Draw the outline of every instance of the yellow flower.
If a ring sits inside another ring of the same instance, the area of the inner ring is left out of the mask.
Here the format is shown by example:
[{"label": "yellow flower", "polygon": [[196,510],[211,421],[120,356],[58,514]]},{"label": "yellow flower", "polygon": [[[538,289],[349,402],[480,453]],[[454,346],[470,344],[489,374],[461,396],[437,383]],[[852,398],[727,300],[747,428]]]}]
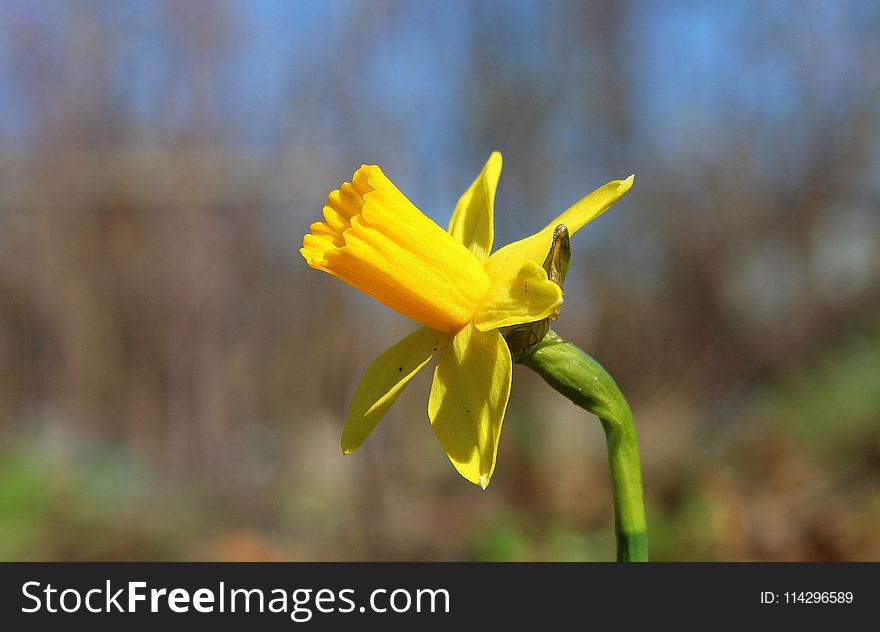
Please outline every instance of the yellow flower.
[{"label": "yellow flower", "polygon": [[534,235],[508,245],[490,255],[494,236],[494,199],[502,163],[501,153],[494,152],[475,181],[458,201],[447,232],[421,212],[395,186],[376,165],[364,165],[339,189],[331,192],[323,212],[325,221],[312,224],[300,251],[310,266],[329,273],[424,326],[385,351],[368,369],[354,396],[342,437],[342,450],[348,455],[361,445],[407,384],[435,355],[439,354],[428,405],[430,424],[456,469],[465,479],[486,489],[494,470],[500,433],[510,391],[513,359],[499,328],[543,320],[562,306],[562,289],[549,279],[542,265],[552,243],[554,227],[564,223],[572,234],[605,211],[630,189],[634,177],[612,181],[582,199]]}]

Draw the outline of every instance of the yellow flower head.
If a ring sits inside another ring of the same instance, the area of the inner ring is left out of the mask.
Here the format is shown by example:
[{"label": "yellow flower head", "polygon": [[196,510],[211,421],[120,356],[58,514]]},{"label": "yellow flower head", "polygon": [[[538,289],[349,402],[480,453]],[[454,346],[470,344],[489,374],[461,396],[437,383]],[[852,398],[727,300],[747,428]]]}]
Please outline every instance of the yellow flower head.
[{"label": "yellow flower head", "polygon": [[416,373],[439,353],[428,408],[432,428],[459,474],[486,489],[494,470],[500,433],[510,391],[512,364],[510,352],[499,328],[538,321],[553,315],[562,303],[562,289],[548,277],[542,265],[552,243],[554,227],[564,223],[572,234],[605,211],[632,187],[633,177],[612,181],[576,203],[535,235],[507,245],[490,256],[494,235],[494,199],[502,163],[500,152],[493,152],[482,171],[457,204],[447,232],[418,210],[375,165],[363,165],[349,182],[329,194],[323,221],[312,224],[300,251],[310,266],[331,274],[424,326],[385,351],[368,369],[355,394],[342,437],[342,449],[347,455],[360,446]]}]

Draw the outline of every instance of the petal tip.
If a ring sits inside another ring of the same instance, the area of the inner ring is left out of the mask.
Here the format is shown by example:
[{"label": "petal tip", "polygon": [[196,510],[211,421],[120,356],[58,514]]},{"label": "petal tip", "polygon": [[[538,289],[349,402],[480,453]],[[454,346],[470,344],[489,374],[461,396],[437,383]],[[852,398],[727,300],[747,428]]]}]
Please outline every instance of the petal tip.
[{"label": "petal tip", "polygon": [[485,475],[480,475],[478,481],[479,485],[484,492],[487,488],[489,484],[489,478]]},{"label": "petal tip", "polygon": [[619,185],[617,191],[619,195],[622,195],[629,191],[632,186],[634,182],[634,175],[636,174],[632,174],[622,181]]},{"label": "petal tip", "polygon": [[341,450],[344,456],[348,456],[357,450],[360,446],[362,442],[358,443],[352,440],[348,433],[349,432],[344,432],[340,445]]}]

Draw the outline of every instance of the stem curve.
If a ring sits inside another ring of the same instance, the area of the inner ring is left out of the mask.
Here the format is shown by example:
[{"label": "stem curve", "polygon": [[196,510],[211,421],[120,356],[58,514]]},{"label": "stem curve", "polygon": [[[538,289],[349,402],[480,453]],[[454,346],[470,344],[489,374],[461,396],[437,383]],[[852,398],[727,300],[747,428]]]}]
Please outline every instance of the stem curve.
[{"label": "stem curve", "polygon": [[638,438],[631,409],[615,382],[602,366],[572,343],[564,340],[551,330],[544,338],[518,355],[515,360],[534,370],[553,388],[570,399],[575,404],[598,417],[605,431],[614,499],[618,561],[648,561],[647,527],[645,514]]}]

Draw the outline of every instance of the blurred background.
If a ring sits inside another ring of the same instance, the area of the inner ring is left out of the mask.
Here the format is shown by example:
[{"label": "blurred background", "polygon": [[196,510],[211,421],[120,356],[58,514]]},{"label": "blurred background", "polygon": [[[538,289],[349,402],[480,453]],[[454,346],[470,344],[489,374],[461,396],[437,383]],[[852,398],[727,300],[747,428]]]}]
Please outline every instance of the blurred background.
[{"label": "blurred background", "polygon": [[517,367],[495,475],[487,493],[463,481],[450,466],[426,419],[429,371],[415,379],[361,451],[343,458],[338,445],[348,402],[370,361],[414,325],[334,279],[307,268],[297,249],[329,193],[363,163],[378,163],[412,201],[442,225],[493,149],[506,158],[496,205],[497,246],[531,233],[595,187],[636,172],[635,187],[620,203],[575,238],[564,313],[554,328],[606,365],[631,400],[640,434],[654,560],[879,560],[880,552],[880,4],[875,2],[511,1],[214,2],[1,0],[0,5],[0,559],[417,560],[611,560],[614,556],[612,508],[602,427],[522,367]]}]

